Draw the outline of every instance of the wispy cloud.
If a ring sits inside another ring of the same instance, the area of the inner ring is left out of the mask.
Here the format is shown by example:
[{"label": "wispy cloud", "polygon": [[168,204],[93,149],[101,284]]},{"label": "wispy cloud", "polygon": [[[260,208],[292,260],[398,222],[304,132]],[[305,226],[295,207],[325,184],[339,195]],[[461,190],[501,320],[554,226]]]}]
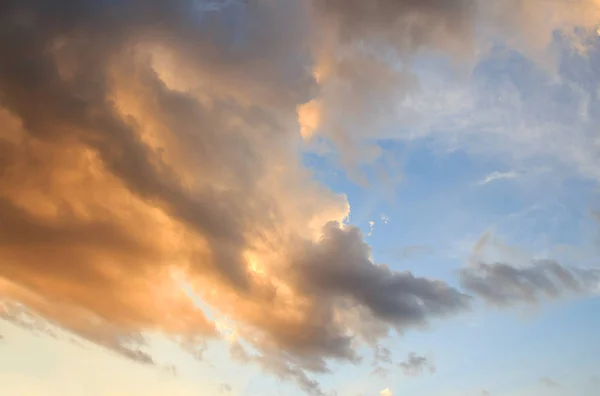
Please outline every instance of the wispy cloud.
[{"label": "wispy cloud", "polygon": [[558,388],[562,388],[562,385],[554,380],[550,378],[546,377],[544,377],[540,379],[540,383],[544,386],[548,388],[556,389]]},{"label": "wispy cloud", "polygon": [[406,360],[400,363],[399,364],[403,371],[405,375],[410,376],[416,376],[421,374],[426,371],[433,373],[436,371],[435,365],[431,361],[430,359],[424,356],[417,355],[416,353],[410,353]]},{"label": "wispy cloud", "polygon": [[372,235],[374,231],[375,222],[373,221],[369,221],[368,226],[369,224],[369,230],[367,234],[367,236],[372,236]]},{"label": "wispy cloud", "polygon": [[481,180],[476,183],[480,185],[485,185],[495,181],[504,180],[508,180],[517,178],[519,175],[517,172],[513,171],[506,172],[494,171],[486,176]]},{"label": "wispy cloud", "polygon": [[509,307],[524,304],[537,304],[546,299],[554,299],[570,295],[590,295],[598,292],[600,283],[600,269],[587,269],[571,268],[564,266],[552,259],[538,259],[529,257],[513,248],[497,243],[493,243],[495,250],[490,254],[485,250],[492,243],[492,234],[486,233],[475,245],[469,264],[462,268],[459,272],[460,282],[464,289],[477,296],[489,304],[501,307]]}]

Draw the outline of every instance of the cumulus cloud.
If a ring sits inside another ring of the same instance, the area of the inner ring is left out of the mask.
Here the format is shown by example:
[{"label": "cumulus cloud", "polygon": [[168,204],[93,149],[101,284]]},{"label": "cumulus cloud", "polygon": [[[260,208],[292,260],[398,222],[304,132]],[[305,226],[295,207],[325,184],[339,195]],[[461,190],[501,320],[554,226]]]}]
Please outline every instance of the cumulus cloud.
[{"label": "cumulus cloud", "polygon": [[[135,360],[153,363],[144,350],[144,331],[162,331],[191,351],[201,350],[206,340],[222,336],[206,308],[232,320],[235,336],[250,345],[257,354],[237,351],[239,359],[253,362],[315,395],[322,392],[309,373],[326,373],[328,359],[357,362],[360,343],[374,344],[392,329],[401,332],[468,309],[469,297],[443,282],[392,270],[371,260],[370,248],[357,228],[343,223],[349,212],[347,200],[318,184],[301,164],[298,148],[297,107],[310,101],[319,85],[309,71],[315,50],[309,30],[315,11],[303,2],[227,2],[155,1],[96,2],[27,0],[3,2],[0,8],[0,101],[0,237],[0,292],[5,301],[3,319],[17,321],[24,310]],[[342,24],[354,18],[348,13],[339,17]],[[331,13],[333,5],[313,4]],[[361,78],[349,70],[348,79]]]},{"label": "cumulus cloud", "polygon": [[410,353],[406,360],[400,363],[399,364],[403,371],[405,375],[410,376],[416,376],[421,374],[425,371],[428,371],[433,374],[436,370],[435,365],[427,357],[418,355],[414,353]]},{"label": "cumulus cloud", "polygon": [[[466,54],[473,49],[475,20],[490,11],[505,21],[504,10],[487,10],[476,0],[430,1],[255,1],[127,0],[123,2],[10,0],[0,4],[0,250],[0,292],[5,301],[3,319],[17,321],[28,310],[76,334],[139,361],[153,362],[143,350],[145,331],[162,331],[191,351],[198,351],[207,340],[222,336],[210,313],[217,313],[232,320],[235,336],[255,350],[250,354],[233,343],[232,352],[239,360],[255,363],[283,378],[294,380],[309,394],[323,394],[309,373],[326,373],[328,360],[357,362],[360,344],[374,345],[392,329],[398,332],[467,310],[471,298],[445,283],[393,270],[374,261],[359,229],[344,223],[349,213],[348,200],[316,183],[302,163],[298,148],[300,135],[308,139],[319,134],[333,142],[346,164],[379,156],[377,147],[360,147],[359,143],[378,136],[380,128],[395,117],[396,104],[420,86],[410,67],[411,56],[426,51]],[[467,277],[469,287],[481,294],[487,277],[478,272]]]}]

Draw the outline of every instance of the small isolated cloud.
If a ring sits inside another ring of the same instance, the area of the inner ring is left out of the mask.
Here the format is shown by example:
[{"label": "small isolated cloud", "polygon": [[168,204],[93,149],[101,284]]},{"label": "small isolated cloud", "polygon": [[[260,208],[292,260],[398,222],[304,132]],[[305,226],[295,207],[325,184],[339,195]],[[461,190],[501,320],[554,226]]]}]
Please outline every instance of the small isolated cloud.
[{"label": "small isolated cloud", "polygon": [[381,221],[385,224],[388,224],[389,220],[389,217],[385,216],[387,215],[381,214],[380,217]]},{"label": "small isolated cloud", "polygon": [[482,390],[481,392],[481,396],[490,396],[490,392],[486,390]]},{"label": "small isolated cloud", "polygon": [[393,396],[393,392],[388,388],[385,389],[379,392],[380,394],[380,396]]},{"label": "small isolated cloud", "polygon": [[399,365],[402,369],[405,375],[410,376],[416,376],[422,374],[426,370],[433,374],[436,370],[434,365],[428,358],[424,356],[420,356],[415,353],[411,352],[408,357],[406,361],[399,363]]},{"label": "small isolated cloud", "polygon": [[370,236],[373,234],[375,222],[373,221],[369,221],[369,231],[367,235]]},{"label": "small isolated cloud", "polygon": [[232,390],[231,386],[228,384],[224,383],[219,386],[220,393],[230,393]]},{"label": "small isolated cloud", "polygon": [[547,377],[544,377],[540,379],[540,383],[544,386],[548,388],[557,389],[555,388],[560,388],[563,386],[562,385],[552,379]]},{"label": "small isolated cloud", "polygon": [[485,185],[492,182],[502,180],[514,179],[514,178],[518,177],[519,174],[517,172],[513,171],[506,172],[494,171],[478,182],[477,184],[481,185]]}]

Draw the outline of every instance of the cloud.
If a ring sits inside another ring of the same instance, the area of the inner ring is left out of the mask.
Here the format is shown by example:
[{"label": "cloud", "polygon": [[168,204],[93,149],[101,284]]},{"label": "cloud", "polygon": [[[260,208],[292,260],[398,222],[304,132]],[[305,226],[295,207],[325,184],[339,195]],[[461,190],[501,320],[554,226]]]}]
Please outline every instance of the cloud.
[{"label": "cloud", "polygon": [[501,180],[513,179],[517,177],[518,177],[518,173],[512,171],[510,172],[504,172],[494,171],[478,182],[478,184],[483,185],[496,181]]},{"label": "cloud", "polygon": [[562,385],[552,379],[547,377],[544,377],[540,379],[540,383],[544,386],[548,388],[556,389],[557,388],[562,388]]},{"label": "cloud", "polygon": [[415,353],[410,353],[406,361],[399,363],[399,365],[402,369],[405,375],[410,376],[416,376],[421,374],[425,371],[428,371],[433,374],[436,370],[435,366],[428,358],[424,356],[420,356]]},{"label": "cloud", "polygon": [[460,283],[465,290],[482,299],[487,303],[494,306],[507,308],[524,304],[537,304],[549,299],[554,299],[571,296],[581,296],[592,295],[598,292],[600,284],[600,270],[593,268],[573,268],[562,265],[555,260],[550,259],[532,258],[531,255],[514,247],[506,245],[496,240],[491,232],[487,232],[475,244],[468,264],[458,271]]},{"label": "cloud", "polygon": [[372,375],[377,376],[384,378],[386,378],[388,375],[390,371],[390,370],[385,368],[381,366],[376,366],[371,373]]},{"label": "cloud", "polygon": [[390,349],[386,347],[380,345],[376,345],[374,351],[374,356],[372,364],[374,367],[372,374],[385,378],[389,373],[389,369],[382,366],[392,364],[392,353]]},{"label": "cloud", "polygon": [[392,363],[392,353],[390,349],[386,347],[379,345],[378,344],[375,348],[374,360],[374,364],[383,363]]},{"label": "cloud", "polygon": [[555,70],[549,71],[530,58],[527,53],[506,45],[497,45],[483,52],[468,80],[453,81],[432,68],[421,73],[420,80],[422,89],[410,99],[399,105],[403,113],[414,114],[415,122],[398,135],[402,138],[429,138],[448,150],[460,149],[476,156],[499,161],[505,166],[524,170],[519,174],[531,178],[540,174],[539,169],[548,169],[544,174],[554,178],[573,175],[597,181],[600,177],[599,146],[594,134],[598,118],[598,74],[593,66],[599,60],[598,36],[583,35],[591,43],[587,55],[575,53],[571,42],[565,37],[565,33],[556,32],[545,53],[553,53]]},{"label": "cloud", "polygon": [[220,393],[230,393],[232,390],[231,386],[227,384],[224,383],[219,386]]},{"label": "cloud", "polygon": [[[476,93],[465,92],[450,93],[449,87],[431,87],[410,67],[415,58],[434,54],[450,54],[453,61],[468,70],[488,54],[490,39],[532,59],[541,70],[559,70],[556,59],[547,51],[558,31],[568,38],[575,26],[595,32],[600,16],[600,4],[595,0],[580,0],[573,2],[562,0],[537,0],[525,2],[518,0],[495,2],[476,0],[431,1],[426,2],[379,0],[366,3],[358,1],[314,0],[313,6],[319,43],[316,47],[314,74],[319,87],[319,97],[306,106],[307,122],[302,125],[310,125],[310,137],[318,134],[334,142],[342,151],[343,161],[368,161],[380,154],[375,146],[365,150],[364,138],[413,138],[419,125],[425,122],[424,133],[441,132],[439,138],[454,141],[457,137],[454,129],[468,126],[477,134],[481,134],[482,128],[503,124],[529,113],[514,110],[519,104],[504,95],[490,94],[485,100]],[[524,131],[515,129],[512,121],[502,134],[523,135]],[[465,136],[460,142],[467,145],[480,141],[481,137]],[[544,95],[534,102],[549,104],[553,100]],[[443,109],[438,113],[439,96],[445,96]],[[500,103],[487,106],[493,100],[502,102],[502,111],[496,111]],[[419,102],[423,108],[416,109],[411,106]],[[449,81],[464,80],[453,75]],[[573,48],[574,41],[569,39],[569,47]],[[469,107],[478,105],[475,112]]]},{"label": "cloud", "polygon": [[523,303],[536,304],[545,299],[555,299],[569,294],[578,295],[585,295],[597,292],[600,281],[600,270],[583,270],[566,268],[552,260],[533,260],[527,267],[519,267],[506,263],[482,263],[460,270],[460,282],[465,289],[481,298],[489,304],[501,307],[509,307]]},{"label": "cloud", "polygon": [[398,120],[396,107],[399,102],[418,89],[419,84],[409,67],[410,58],[422,51],[447,51],[464,54],[472,41],[473,13],[477,0],[463,0],[423,2],[382,0],[366,3],[360,1],[314,0],[312,4],[315,30],[318,34],[318,45],[314,46],[315,65],[313,71],[318,87],[318,98],[301,108],[300,116],[302,125],[310,125],[310,136],[317,134],[331,141],[340,149],[341,161],[348,167],[357,162],[369,162],[380,155],[380,151],[375,145],[365,146],[366,138],[377,138],[383,128]]},{"label": "cloud", "polygon": [[[5,60],[0,66],[0,176],[0,292],[9,308],[2,318],[16,322],[24,311],[137,361],[153,363],[145,351],[144,332],[163,332],[189,350],[198,352],[208,340],[224,337],[213,318],[215,313],[232,321],[235,336],[252,347],[256,354],[237,351],[240,359],[253,362],[284,379],[294,380],[309,394],[323,393],[309,373],[326,373],[328,360],[358,362],[360,345],[372,345],[392,329],[401,332],[468,309],[470,298],[446,283],[396,271],[370,260],[370,249],[359,230],[344,223],[350,210],[345,198],[319,185],[302,165],[298,149],[297,107],[312,100],[319,84],[309,72],[315,51],[310,29],[315,14],[304,2],[212,2],[212,7],[198,7],[196,2],[180,0],[170,2],[130,0],[116,4],[103,2],[26,0],[1,3],[0,52]],[[357,94],[376,82],[354,73],[356,64],[378,73],[383,66],[365,58],[335,65],[340,75],[358,83]],[[353,19],[350,11],[341,11],[340,22]],[[331,12],[335,7],[315,3]]]},{"label": "cloud", "polygon": [[[370,260],[371,252],[359,229],[344,223],[350,211],[346,198],[318,184],[303,166],[297,139],[319,135],[333,142],[346,166],[378,157],[380,149],[364,143],[380,136],[387,122],[397,122],[396,106],[419,90],[421,83],[410,66],[414,55],[430,51],[467,55],[473,50],[475,26],[481,12],[490,11],[499,20],[528,20],[530,8],[487,10],[476,0],[430,1],[426,2],[379,0],[374,2],[329,0],[264,2],[175,0],[170,2],[131,0],[115,2],[27,0],[2,2],[0,6],[0,125],[0,294],[12,307],[3,319],[17,321],[23,310],[135,360],[153,362],[144,351],[144,331],[163,332],[192,352],[210,340],[224,337],[214,320],[214,313],[231,320],[235,337],[252,347],[252,354],[234,348],[237,357],[298,383],[308,394],[323,394],[309,373],[327,373],[329,360],[358,362],[360,345],[374,345],[392,329],[399,333],[469,309],[470,297],[445,283],[394,270]],[[479,282],[482,273],[467,274]],[[565,8],[555,1],[553,11]],[[183,277],[193,293],[181,285]]]},{"label": "cloud", "polygon": [[393,392],[388,388],[385,389],[379,392],[380,395],[383,396],[393,396]]}]

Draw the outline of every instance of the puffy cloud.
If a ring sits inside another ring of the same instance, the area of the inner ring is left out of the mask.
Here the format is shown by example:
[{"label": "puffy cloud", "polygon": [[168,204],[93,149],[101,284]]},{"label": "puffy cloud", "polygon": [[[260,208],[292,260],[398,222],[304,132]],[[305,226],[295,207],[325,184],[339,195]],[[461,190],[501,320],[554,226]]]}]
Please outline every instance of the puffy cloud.
[{"label": "puffy cloud", "polygon": [[393,396],[393,392],[388,388],[385,389],[379,392],[381,396]]},{"label": "puffy cloud", "polygon": [[[0,52],[5,60],[0,66],[0,245],[0,292],[6,303],[2,318],[17,321],[24,310],[135,360],[153,363],[144,350],[144,331],[162,331],[191,351],[198,351],[207,339],[218,337],[222,329],[213,319],[215,313],[232,321],[231,340],[243,340],[254,352],[231,347],[237,359],[255,363],[285,379],[295,380],[308,394],[323,393],[307,372],[327,372],[327,359],[358,362],[358,347],[363,341],[372,345],[392,329],[400,332],[467,309],[470,298],[442,282],[421,278],[374,263],[359,230],[343,223],[349,212],[347,200],[316,183],[302,166],[297,147],[297,108],[311,99],[316,84],[303,59],[310,59],[314,44],[307,31],[312,13],[303,2],[230,2],[212,3],[143,1],[108,2],[27,0],[3,2],[0,8]],[[315,127],[308,114],[302,127]]]},{"label": "puffy cloud", "polygon": [[[421,51],[448,51],[465,55],[472,48],[474,17],[482,12],[480,2],[465,0],[420,2],[380,0],[373,2],[324,0],[305,1],[189,1],[127,0],[122,2],[9,0],[0,5],[0,175],[0,291],[7,300],[17,301],[56,324],[129,357],[150,362],[142,352],[144,330],[165,332],[190,350],[221,332],[210,313],[218,313],[233,322],[232,340],[242,340],[253,348],[252,354],[234,342],[231,354],[296,382],[308,393],[322,394],[319,386],[306,372],[326,373],[328,359],[357,362],[360,343],[374,344],[392,329],[400,332],[467,309],[471,298],[444,283],[396,271],[370,260],[370,250],[359,230],[344,223],[349,211],[347,200],[318,184],[301,164],[298,146],[299,130],[306,138],[321,133],[342,150],[343,161],[368,160],[380,155],[378,149],[359,147],[358,143],[378,135],[379,128],[395,118],[396,104],[420,86],[410,67],[410,57]],[[4,319],[15,320],[21,314],[13,309],[4,311]]]}]

